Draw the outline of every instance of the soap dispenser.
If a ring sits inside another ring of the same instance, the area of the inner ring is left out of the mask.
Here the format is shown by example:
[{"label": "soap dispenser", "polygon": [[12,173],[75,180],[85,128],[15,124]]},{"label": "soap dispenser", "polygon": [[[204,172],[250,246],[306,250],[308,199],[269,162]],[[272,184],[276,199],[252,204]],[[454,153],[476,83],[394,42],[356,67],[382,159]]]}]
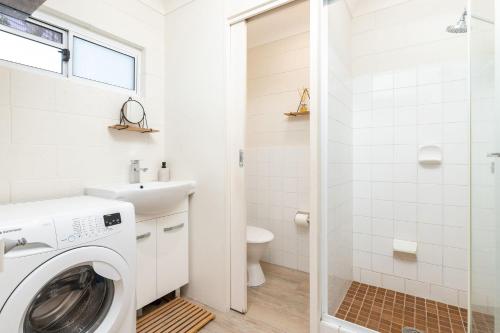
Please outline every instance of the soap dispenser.
[{"label": "soap dispenser", "polygon": [[158,174],[158,179],[159,181],[164,182],[170,181],[170,170],[168,166],[167,168],[167,164],[166,162],[162,162],[161,168],[159,169]]}]

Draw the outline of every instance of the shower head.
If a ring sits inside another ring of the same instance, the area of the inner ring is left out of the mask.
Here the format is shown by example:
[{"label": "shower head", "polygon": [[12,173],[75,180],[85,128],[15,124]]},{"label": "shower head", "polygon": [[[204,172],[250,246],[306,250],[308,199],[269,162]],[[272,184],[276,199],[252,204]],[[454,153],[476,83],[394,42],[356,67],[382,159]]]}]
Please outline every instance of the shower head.
[{"label": "shower head", "polygon": [[447,32],[452,33],[466,33],[467,31],[467,24],[466,20],[467,14],[467,10],[465,10],[458,22],[454,25],[451,25],[446,28]]}]

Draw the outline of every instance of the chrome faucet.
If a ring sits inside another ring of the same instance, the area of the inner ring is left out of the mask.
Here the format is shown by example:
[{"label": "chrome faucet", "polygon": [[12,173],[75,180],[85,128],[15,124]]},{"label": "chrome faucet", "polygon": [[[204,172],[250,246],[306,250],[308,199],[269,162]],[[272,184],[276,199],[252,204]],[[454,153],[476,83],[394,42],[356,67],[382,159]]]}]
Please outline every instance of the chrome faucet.
[{"label": "chrome faucet", "polygon": [[131,160],[130,171],[129,176],[129,180],[131,184],[140,183],[140,175],[141,171],[144,172],[145,172],[149,169],[147,168],[140,168],[140,161],[138,160]]}]

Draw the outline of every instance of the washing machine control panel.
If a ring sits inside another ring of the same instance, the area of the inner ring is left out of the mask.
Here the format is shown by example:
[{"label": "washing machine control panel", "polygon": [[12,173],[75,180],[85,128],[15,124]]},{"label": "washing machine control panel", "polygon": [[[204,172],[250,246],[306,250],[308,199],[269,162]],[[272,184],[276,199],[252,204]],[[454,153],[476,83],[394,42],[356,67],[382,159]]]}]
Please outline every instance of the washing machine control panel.
[{"label": "washing machine control panel", "polygon": [[62,217],[55,220],[57,236],[60,248],[70,247],[104,237],[119,231],[121,224],[121,214],[117,212],[94,215],[85,215],[76,217],[74,216],[66,218]]},{"label": "washing machine control panel", "polygon": [[121,224],[122,220],[121,219],[121,214],[119,213],[111,213],[113,214],[108,214],[103,216],[105,226],[108,227],[110,227],[116,225]]}]

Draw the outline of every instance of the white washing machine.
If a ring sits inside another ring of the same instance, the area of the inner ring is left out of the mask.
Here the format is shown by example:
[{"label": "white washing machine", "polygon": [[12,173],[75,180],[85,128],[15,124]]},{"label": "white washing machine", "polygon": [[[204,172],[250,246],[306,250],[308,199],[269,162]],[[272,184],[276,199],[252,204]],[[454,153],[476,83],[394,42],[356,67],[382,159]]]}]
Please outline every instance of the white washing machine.
[{"label": "white washing machine", "polygon": [[130,333],[135,332],[135,259],[135,219],[133,206],[129,203],[91,197],[75,197],[62,199],[0,206],[0,331],[7,333]]}]

